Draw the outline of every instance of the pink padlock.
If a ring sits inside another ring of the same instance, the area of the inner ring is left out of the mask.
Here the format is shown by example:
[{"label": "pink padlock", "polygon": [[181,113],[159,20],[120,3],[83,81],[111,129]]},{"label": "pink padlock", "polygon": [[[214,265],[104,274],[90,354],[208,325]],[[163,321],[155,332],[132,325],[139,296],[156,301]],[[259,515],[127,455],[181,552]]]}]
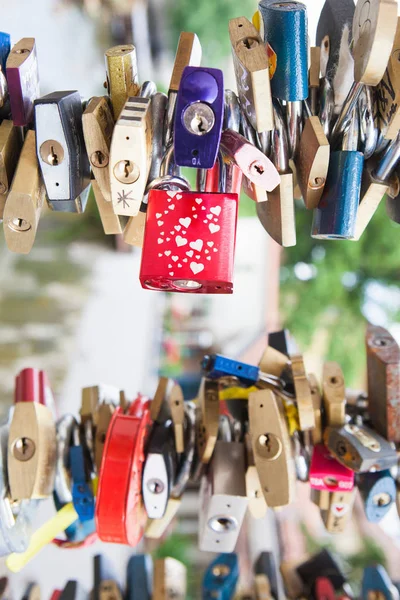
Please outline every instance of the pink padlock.
[{"label": "pink padlock", "polygon": [[317,444],[314,448],[311,462],[309,479],[311,488],[318,490],[331,492],[346,491],[351,491],[354,486],[354,472],[348,468],[339,463],[335,458],[331,456],[327,448],[322,444]]}]

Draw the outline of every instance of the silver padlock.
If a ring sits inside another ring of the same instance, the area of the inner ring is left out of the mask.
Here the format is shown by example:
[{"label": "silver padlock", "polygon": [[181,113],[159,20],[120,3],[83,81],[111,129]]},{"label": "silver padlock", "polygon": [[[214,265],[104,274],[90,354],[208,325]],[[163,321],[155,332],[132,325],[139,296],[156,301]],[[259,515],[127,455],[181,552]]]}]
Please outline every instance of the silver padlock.
[{"label": "silver padlock", "polygon": [[245,474],[245,448],[242,442],[231,442],[217,441],[207,475],[203,476],[201,483],[200,492],[201,505],[199,521],[199,547],[202,551],[230,553],[234,551],[239,534],[248,505],[248,499],[246,495]]}]

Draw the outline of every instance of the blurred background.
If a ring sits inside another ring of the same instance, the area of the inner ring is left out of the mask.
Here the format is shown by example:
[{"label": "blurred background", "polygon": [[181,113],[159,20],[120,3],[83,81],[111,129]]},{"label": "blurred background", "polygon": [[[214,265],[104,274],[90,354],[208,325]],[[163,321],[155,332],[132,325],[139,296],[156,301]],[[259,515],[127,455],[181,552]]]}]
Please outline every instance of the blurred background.
[{"label": "blurred background", "polygon": [[[341,363],[348,388],[365,389],[365,320],[384,326],[400,341],[400,310],[398,229],[386,216],[383,202],[360,242],[321,242],[310,237],[312,215],[300,203],[296,206],[297,246],[283,252],[266,234],[255,216],[255,205],[245,197],[241,197],[233,296],[220,297],[154,293],[142,290],[138,281],[140,252],[104,236],[93,198],[83,216],[43,214],[34,248],[28,257],[9,254],[0,233],[0,411],[4,418],[13,399],[14,375],[27,365],[48,371],[60,414],[79,411],[81,387],[104,382],[124,388],[130,398],[138,391],[152,396],[159,372],[179,378],[189,399],[196,394],[200,358],[213,350],[256,363],[266,342],[266,332],[287,326],[304,352],[308,370],[320,374],[325,357]],[[226,87],[235,88],[227,27],[229,18],[245,15],[250,19],[257,8],[255,0],[204,0],[196,5],[190,0],[0,0],[2,30],[10,32],[14,43],[23,37],[36,37],[42,95],[58,90],[78,89],[84,99],[105,93],[104,51],[113,45],[133,42],[137,49],[140,80],[154,79],[160,91],[167,91],[177,42],[181,31],[196,31],[203,46],[203,65],[224,69]],[[87,589],[91,589],[91,555],[100,551],[109,553],[121,581],[130,549],[98,543],[88,549],[68,551],[48,546],[25,570],[11,578],[13,598],[21,597],[28,581],[40,581],[44,598],[71,577],[79,577]],[[397,521],[389,514],[379,529],[365,522],[359,505],[357,517],[336,545],[347,558],[349,571],[355,576],[366,555],[382,557],[384,550],[395,572],[400,538]],[[291,532],[290,557],[300,557],[320,544],[334,543],[324,532],[317,509],[305,499],[308,493],[300,483],[301,503],[278,516]],[[196,493],[188,495],[173,535],[158,552],[186,560],[193,580],[200,577],[193,565],[204,565],[209,558],[196,553]],[[277,548],[276,521],[271,515],[261,528],[249,522],[240,545],[248,559],[262,549]],[[309,32],[311,44],[315,43],[315,29],[324,0],[304,0],[309,8]],[[37,525],[45,521],[52,511],[51,501],[42,503]],[[391,528],[391,539],[384,534]]]}]

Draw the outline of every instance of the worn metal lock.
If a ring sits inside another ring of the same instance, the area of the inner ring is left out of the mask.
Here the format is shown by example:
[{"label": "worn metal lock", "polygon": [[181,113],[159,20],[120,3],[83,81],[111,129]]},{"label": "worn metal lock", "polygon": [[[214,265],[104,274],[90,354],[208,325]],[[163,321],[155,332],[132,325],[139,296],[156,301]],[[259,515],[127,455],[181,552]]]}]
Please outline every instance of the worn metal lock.
[{"label": "worn metal lock", "polygon": [[129,96],[115,125],[111,144],[109,170],[111,185],[111,195],[114,211],[117,215],[136,216],[139,212],[145,190],[151,162],[152,138],[152,127],[150,105],[150,99],[133,96]]},{"label": "worn metal lock", "polygon": [[343,30],[346,25],[351,27],[353,21],[355,6],[353,0],[325,0],[318,22],[316,34],[316,44],[320,47],[327,42],[329,47],[329,52],[326,70],[326,74],[330,80],[333,80],[336,71],[339,58]]},{"label": "worn metal lock", "polygon": [[396,484],[389,470],[385,470],[375,473],[366,473],[360,474],[357,478],[357,485],[360,491],[361,496],[364,502],[366,516],[369,521],[374,522],[379,522],[387,513],[390,509],[392,505],[396,500]]},{"label": "worn metal lock", "polygon": [[152,431],[148,442],[146,446],[146,457],[143,471],[142,488],[142,492],[144,503],[148,517],[152,519],[161,519],[164,515],[166,510],[172,484],[174,483],[177,464],[177,458],[174,445],[174,437],[171,420],[164,424],[158,423],[154,423]]},{"label": "worn metal lock", "polygon": [[348,424],[338,429],[329,426],[324,433],[324,440],[328,449],[339,462],[356,472],[363,472],[373,470],[381,470],[390,468],[397,463],[397,456],[396,451],[389,442],[367,427],[362,425],[356,425]]},{"label": "worn metal lock", "polygon": [[311,391],[311,386],[306,374],[303,357],[299,354],[291,355],[291,369],[296,399],[299,421],[301,431],[306,431],[314,428],[315,426],[314,412]]},{"label": "worn metal lock", "polygon": [[199,546],[201,551],[221,552],[233,552],[238,538],[248,505],[248,499],[246,495],[245,478],[245,461],[244,444],[239,442],[229,442],[217,441],[207,475],[203,476],[200,489],[201,509],[199,520]]},{"label": "worn metal lock", "polygon": [[152,588],[152,563],[150,557],[142,554],[137,554],[130,557],[127,566],[127,583],[126,596],[128,600],[151,600]]},{"label": "worn metal lock", "polygon": [[44,202],[45,189],[41,180],[40,171],[36,155],[35,131],[29,130],[24,142],[4,210],[3,219],[4,236],[8,249],[17,253],[28,254],[32,248],[36,235],[40,215]]},{"label": "worn metal lock", "polygon": [[[136,546],[142,537],[147,517],[141,496],[142,471],[145,458],[144,451],[151,423],[148,401],[143,398],[138,398],[129,409],[129,414],[124,414],[119,407],[114,412],[107,434],[101,466],[96,504],[96,528],[100,539],[109,542],[120,543]],[[118,494],[114,493],[118,489]]]},{"label": "worn metal lock", "polygon": [[75,91],[51,93],[35,101],[36,145],[37,156],[45,185],[49,203],[53,210],[67,212],[84,212],[87,195],[83,194],[90,182],[90,167],[85,147],[82,126],[82,104],[79,92]]},{"label": "worn metal lock", "polygon": [[343,105],[332,132],[331,144],[335,147],[339,141],[341,135],[346,129],[353,118],[352,114],[365,85],[377,86],[383,78],[391,53],[395,37],[397,25],[397,2],[393,0],[363,0],[357,3],[354,14],[352,28],[354,67],[354,82]]},{"label": "worn metal lock", "polygon": [[303,131],[300,138],[298,155],[295,158],[297,173],[297,182],[300,188],[305,205],[309,209],[315,209],[318,205],[325,187],[329,164],[330,154],[330,146],[318,116],[310,116],[306,121]]},{"label": "worn metal lock", "polygon": [[89,102],[82,116],[82,122],[83,132],[86,149],[90,164],[102,195],[107,202],[111,202],[111,197],[109,164],[111,140],[114,126],[114,119],[112,114],[112,110],[106,97],[94,97]]},{"label": "worn metal lock", "polygon": [[249,502],[248,506],[249,512],[254,519],[261,519],[265,517],[268,508],[262,491],[259,477],[255,463],[254,456],[250,434],[246,434],[245,437],[246,461],[246,471],[245,476],[246,488],[246,492]]},{"label": "worn metal lock", "polygon": [[281,400],[274,395],[272,391],[267,389],[249,394],[249,430],[251,435],[255,462],[266,502],[269,507],[283,506],[290,503],[293,498],[295,483],[295,474],[294,463],[291,452],[289,432],[286,424]]},{"label": "worn metal lock", "polygon": [[289,151],[287,131],[283,113],[281,106],[275,101],[274,106],[275,128],[272,133],[272,158],[276,168],[280,176],[280,183],[273,191],[268,192],[268,201],[256,204],[257,215],[262,225],[269,235],[279,244],[285,247],[294,246],[296,243],[296,234],[293,189],[293,174],[289,166]]},{"label": "worn metal lock", "polygon": [[314,211],[312,230],[312,237],[319,239],[353,239],[355,235],[357,214],[360,199],[361,183],[364,161],[364,155],[358,151],[358,119],[355,112],[351,124],[343,137],[342,150],[331,153],[327,178],[325,188],[318,206]]},{"label": "worn metal lock", "polygon": [[11,496],[12,500],[33,499],[39,499],[51,495],[54,486],[56,455],[56,431],[53,416],[49,408],[36,401],[31,402],[16,402],[9,430],[8,457],[8,473]]},{"label": "worn metal lock", "polygon": [[91,481],[87,452],[81,442],[79,433],[79,429],[75,428],[73,435],[73,444],[70,448],[69,454],[71,475],[72,479],[72,498],[75,509],[81,522],[90,521],[94,519],[95,507],[95,503]]},{"label": "worn metal lock", "polygon": [[114,120],[117,121],[126,101],[129,96],[136,96],[139,90],[136,51],[135,47],[131,44],[115,46],[106,51],[105,58],[107,77],[106,85],[113,109]]},{"label": "worn metal lock", "polygon": [[22,146],[22,138],[18,129],[11,120],[4,119],[0,125],[0,219],[3,219],[4,208],[7,199],[11,184],[17,165]]},{"label": "worn metal lock", "polygon": [[223,74],[221,70],[201,67],[185,67],[182,74],[176,104],[174,135],[174,149],[176,165],[182,166],[209,169],[214,166],[217,157],[221,135],[224,111],[224,97]]},{"label": "worn metal lock", "polygon": [[312,489],[330,491],[328,492],[351,491],[354,486],[354,472],[350,469],[344,466],[333,458],[325,446],[321,444],[317,444],[313,450],[310,471],[310,485]]},{"label": "worn metal lock", "polygon": [[12,117],[14,125],[23,127],[28,126],[33,122],[34,110],[33,106],[35,99],[39,97],[39,78],[35,39],[33,38],[23,38],[16,44],[12,48],[8,56],[6,64],[6,72],[8,88],[10,99]]},{"label": "worn metal lock", "polygon": [[197,451],[201,462],[208,463],[210,460],[214,450],[218,435],[220,410],[219,393],[219,383],[210,379],[203,378],[200,386],[198,395],[199,399],[199,415],[197,421]]},{"label": "worn metal lock", "polygon": [[388,574],[385,569],[380,565],[375,566],[369,566],[364,569],[362,580],[362,585],[361,596],[362,600],[368,600],[371,596],[378,597],[385,600],[396,600],[399,596],[398,592],[392,583]]},{"label": "worn metal lock", "polygon": [[[238,204],[238,193],[208,193],[165,190],[152,190],[149,195],[140,276],[142,288],[168,291],[202,293],[232,293],[233,268]],[[167,186],[169,180],[164,178]]]},{"label": "worn metal lock", "polygon": [[400,395],[400,350],[398,344],[388,331],[382,327],[369,324],[366,333],[366,344],[368,375],[368,410],[372,424],[377,431],[388,440],[394,442],[400,442],[400,407],[399,403]]},{"label": "worn metal lock", "polygon": [[164,128],[164,137],[163,142],[166,147],[173,143],[173,128],[177,99],[182,77],[183,71],[187,66],[192,66],[196,67],[200,66],[202,55],[202,48],[198,37],[195,33],[187,32],[181,32],[176,53],[168,91],[168,102],[167,111],[165,115]]},{"label": "worn metal lock", "polygon": [[274,128],[268,55],[263,42],[257,30],[251,22],[244,17],[229,20],[229,32],[232,49],[236,80],[241,106],[252,127],[258,132],[270,131]]},{"label": "worn metal lock", "polygon": [[187,582],[187,571],[185,566],[177,560],[170,557],[154,560],[153,579],[153,593],[152,600],[185,600],[186,596]]},{"label": "worn metal lock", "polygon": [[9,425],[5,424],[0,429],[0,556],[5,556],[12,552],[24,552],[27,548],[29,543],[31,532],[31,519],[33,511],[36,506],[36,502],[25,500],[20,502],[17,511],[13,510],[11,504],[8,492],[7,465],[7,451],[9,431]]},{"label": "worn metal lock", "polygon": [[399,62],[400,40],[400,19],[397,20],[397,28],[391,53],[385,73],[380,83],[377,87],[377,96],[379,116],[379,122],[380,130],[385,139],[395,139],[400,129],[400,66]]},{"label": "worn metal lock", "polygon": [[238,558],[236,554],[221,554],[212,561],[204,574],[202,588],[202,600],[230,600],[233,598],[239,577],[239,569]]},{"label": "worn metal lock", "polygon": [[346,421],[346,394],[344,378],[342,370],[339,364],[334,362],[325,362],[323,368],[323,378],[322,387],[324,411],[325,409],[326,424],[332,427],[342,427]]}]

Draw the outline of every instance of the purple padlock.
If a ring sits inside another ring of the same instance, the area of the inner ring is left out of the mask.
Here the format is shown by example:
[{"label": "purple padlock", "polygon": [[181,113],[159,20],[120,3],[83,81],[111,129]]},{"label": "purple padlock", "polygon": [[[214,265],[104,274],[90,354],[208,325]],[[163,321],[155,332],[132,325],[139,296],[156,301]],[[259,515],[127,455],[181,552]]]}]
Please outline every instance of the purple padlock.
[{"label": "purple padlock", "polygon": [[214,166],[218,153],[222,129],[224,109],[224,93],[223,74],[221,70],[217,69],[198,67],[186,67],[183,72],[177,98],[175,118],[174,149],[175,162],[178,166],[195,168],[210,169]]},{"label": "purple padlock", "polygon": [[24,38],[14,45],[7,59],[6,66],[6,75],[10,99],[12,119],[15,126],[28,126],[33,122],[34,110],[34,100],[39,97],[40,93],[39,88],[39,79],[35,40],[34,38]]}]

